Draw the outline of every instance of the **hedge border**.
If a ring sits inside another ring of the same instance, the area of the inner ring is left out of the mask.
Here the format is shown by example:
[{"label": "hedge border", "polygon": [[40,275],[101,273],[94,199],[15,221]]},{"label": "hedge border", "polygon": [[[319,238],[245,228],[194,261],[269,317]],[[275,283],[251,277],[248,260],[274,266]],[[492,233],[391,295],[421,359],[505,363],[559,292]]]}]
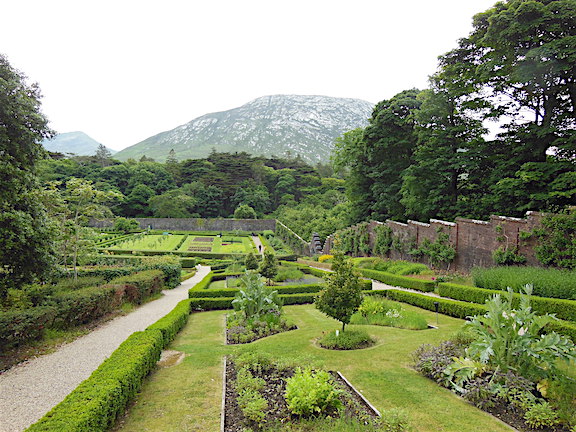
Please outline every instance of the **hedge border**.
[{"label": "hedge border", "polygon": [[[495,290],[461,285],[450,283],[438,283],[438,294],[443,297],[448,297],[453,299],[467,301],[475,303],[482,304],[496,294],[503,295],[507,295],[506,291]],[[572,300],[550,298],[535,296],[530,296],[530,305],[534,311],[541,314],[552,313],[558,318],[569,321],[576,321],[576,301]],[[522,296],[516,292],[513,296],[513,304],[517,306]]]},{"label": "hedge border", "polygon": [[427,292],[433,292],[435,289],[435,281],[427,281],[393,274],[375,270],[357,268],[358,271],[364,276],[389,285],[412,289]]}]

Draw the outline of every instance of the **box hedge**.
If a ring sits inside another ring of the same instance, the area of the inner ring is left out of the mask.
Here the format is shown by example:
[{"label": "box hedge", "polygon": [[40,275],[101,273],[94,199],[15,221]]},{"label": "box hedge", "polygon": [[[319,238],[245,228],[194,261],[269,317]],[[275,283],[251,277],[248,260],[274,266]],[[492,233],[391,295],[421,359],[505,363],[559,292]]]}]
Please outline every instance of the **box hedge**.
[{"label": "box hedge", "polygon": [[36,340],[42,338],[45,329],[53,320],[56,314],[56,307],[41,306],[33,308],[3,312],[0,312],[0,351],[12,347],[17,346],[25,342]]},{"label": "box hedge", "polygon": [[186,299],[179,302],[173,310],[155,323],[149,326],[146,330],[160,330],[163,336],[164,346],[166,346],[173,340],[176,335],[184,326],[187,323],[190,312],[190,299]]},{"label": "box hedge", "polygon": [[364,276],[392,286],[397,286],[405,288],[417,290],[425,292],[432,292],[435,288],[435,284],[433,281],[429,281],[412,278],[374,270],[357,268],[358,272]]},{"label": "box hedge", "polygon": [[53,297],[50,303],[54,306],[56,312],[52,321],[49,326],[55,328],[65,328],[85,324],[95,320],[111,312],[122,303],[123,292],[113,285],[107,285],[103,286],[85,288],[73,291],[64,292]]},{"label": "box hedge", "polygon": [[118,417],[124,413],[126,407],[139,390],[144,379],[155,366],[160,357],[163,346],[163,336],[160,330],[148,330],[132,334],[128,339],[83,382],[60,403],[36,423],[26,430],[31,432],[50,431],[83,432],[103,432],[108,430],[114,423]]},{"label": "box hedge", "polygon": [[454,300],[449,300],[417,293],[408,292],[399,290],[389,289],[381,292],[389,299],[402,302],[433,311],[435,311],[435,302],[438,302],[439,309],[439,313],[458,318],[465,319],[469,316],[482,315],[486,312],[486,308],[482,305]]},{"label": "box hedge", "polygon": [[125,288],[125,295],[128,300],[136,304],[140,304],[148,297],[161,291],[164,285],[164,273],[160,270],[146,270],[137,273],[117,278],[110,281],[110,284],[115,285],[123,285]]},{"label": "box hedge", "polygon": [[[507,293],[499,290],[492,290],[449,283],[438,283],[438,294],[443,297],[448,297],[453,299],[467,301],[480,304],[483,304],[495,295],[507,296]],[[576,321],[576,301],[572,300],[557,299],[534,296],[530,296],[530,302],[531,306],[534,311],[540,314],[550,313],[561,319],[571,321]],[[514,293],[513,304],[518,305],[520,301],[521,295]]]}]

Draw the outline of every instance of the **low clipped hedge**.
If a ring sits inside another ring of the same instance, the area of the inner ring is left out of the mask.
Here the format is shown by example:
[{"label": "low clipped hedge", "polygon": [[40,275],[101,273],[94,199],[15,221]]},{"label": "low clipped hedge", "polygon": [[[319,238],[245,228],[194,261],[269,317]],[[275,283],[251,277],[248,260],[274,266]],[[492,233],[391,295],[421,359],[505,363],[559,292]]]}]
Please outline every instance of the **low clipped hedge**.
[{"label": "low clipped hedge", "polygon": [[26,431],[35,432],[45,431],[88,432],[105,432],[112,426],[118,417],[124,413],[126,407],[138,392],[144,379],[155,366],[160,357],[161,351],[164,345],[163,333],[159,330],[147,330],[132,334],[117,350],[94,371],[90,377],[83,382],[60,403],[36,423],[29,427]]},{"label": "low clipped hedge", "polygon": [[[435,307],[434,302],[438,302],[439,308],[439,313],[458,318],[465,319],[471,316],[486,314],[486,307],[479,304],[428,296],[421,294],[391,289],[382,291],[386,297],[392,300],[403,302],[428,310],[435,311]],[[576,343],[576,323],[558,320],[547,325],[544,332],[549,332],[553,331],[559,334],[562,334],[570,338]]]},{"label": "low clipped hedge", "polygon": [[162,334],[165,347],[173,340],[176,335],[184,326],[187,323],[190,312],[190,304],[191,302],[188,298],[179,302],[173,310],[165,316],[147,328],[146,330],[159,330]]},{"label": "low clipped hedge", "polygon": [[425,292],[433,292],[435,288],[435,283],[432,281],[421,280],[379,271],[368,269],[357,268],[358,272],[364,276],[392,286],[397,286],[405,288],[417,290]]},{"label": "low clipped hedge", "polygon": [[[498,290],[492,290],[455,284],[449,283],[438,283],[438,294],[443,297],[448,297],[453,299],[466,301],[480,304],[484,304],[486,300],[488,300],[497,294],[506,296],[508,293]],[[541,314],[552,313],[558,318],[570,321],[576,321],[576,301],[572,300],[557,299],[534,296],[530,296],[530,305],[534,311]],[[514,294],[513,304],[518,305],[521,298],[521,294]]]},{"label": "low clipped hedge", "polygon": [[109,283],[113,285],[120,285],[124,286],[126,298],[130,301],[137,304],[141,304],[143,300],[152,295],[160,292],[164,285],[164,273],[160,270],[146,270],[134,274],[114,279]]},{"label": "low clipped hedge", "polygon": [[470,316],[478,315],[482,315],[487,312],[485,306],[461,301],[443,299],[421,294],[391,289],[382,291],[385,296],[390,299],[410,304],[428,310],[435,311],[435,307],[434,303],[438,301],[439,307],[439,313],[458,318],[465,319]]},{"label": "low clipped hedge", "polygon": [[0,312],[0,351],[22,344],[22,343],[42,338],[44,331],[48,324],[52,322],[56,313],[56,308],[41,306],[22,310],[17,310],[4,312]]},{"label": "low clipped hedge", "polygon": [[[323,289],[323,286],[318,284],[307,284],[303,285],[270,286],[270,288],[277,291],[279,295],[286,294],[316,293]],[[192,298],[226,297],[234,297],[240,290],[236,288],[229,288],[227,289],[216,289],[196,290],[194,289],[189,291],[189,297]]]}]

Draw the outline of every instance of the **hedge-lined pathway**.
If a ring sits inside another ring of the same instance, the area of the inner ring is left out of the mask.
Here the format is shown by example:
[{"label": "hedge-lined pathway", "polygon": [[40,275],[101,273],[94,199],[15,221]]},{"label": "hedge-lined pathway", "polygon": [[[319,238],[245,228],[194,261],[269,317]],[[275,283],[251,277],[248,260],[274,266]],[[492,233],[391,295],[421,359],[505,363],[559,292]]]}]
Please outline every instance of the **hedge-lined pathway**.
[{"label": "hedge-lined pathway", "polygon": [[199,266],[196,275],[180,284],[176,289],[163,291],[163,296],[157,300],[145,304],[126,316],[115,318],[87,335],[61,347],[55,352],[28,361],[14,367],[0,375],[0,432],[20,432],[38,420],[89,376],[116,348],[134,332],[143,330],[171,311],[178,302],[188,297],[188,290],[209,273],[210,267]]},{"label": "hedge-lined pathway", "polygon": [[260,255],[263,255],[264,253],[265,247],[258,236],[252,236],[251,238],[255,245],[257,250],[258,250]]}]

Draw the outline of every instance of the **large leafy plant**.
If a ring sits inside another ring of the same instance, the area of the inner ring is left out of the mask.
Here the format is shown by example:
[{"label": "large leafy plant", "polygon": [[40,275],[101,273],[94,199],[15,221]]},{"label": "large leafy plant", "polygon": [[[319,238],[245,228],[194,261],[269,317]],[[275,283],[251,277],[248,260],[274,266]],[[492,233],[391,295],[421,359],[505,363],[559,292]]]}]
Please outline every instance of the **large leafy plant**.
[{"label": "large leafy plant", "polygon": [[240,288],[238,293],[232,303],[233,308],[237,311],[243,312],[246,319],[258,318],[265,314],[272,312],[278,312],[281,307],[281,301],[276,290],[265,287],[260,274],[249,272],[247,271],[240,279]]},{"label": "large leafy plant", "polygon": [[549,323],[557,318],[552,315],[538,315],[531,309],[529,297],[532,291],[532,287],[526,284],[518,309],[512,307],[513,292],[510,288],[506,297],[496,296],[485,303],[488,310],[485,315],[473,317],[467,326],[475,338],[466,351],[468,357],[498,369],[503,372],[511,370],[529,378],[542,378],[553,375],[556,371],[556,364],[558,359],[569,361],[576,359],[576,350],[574,344],[567,338],[552,332],[545,334],[540,334],[542,329]]}]

